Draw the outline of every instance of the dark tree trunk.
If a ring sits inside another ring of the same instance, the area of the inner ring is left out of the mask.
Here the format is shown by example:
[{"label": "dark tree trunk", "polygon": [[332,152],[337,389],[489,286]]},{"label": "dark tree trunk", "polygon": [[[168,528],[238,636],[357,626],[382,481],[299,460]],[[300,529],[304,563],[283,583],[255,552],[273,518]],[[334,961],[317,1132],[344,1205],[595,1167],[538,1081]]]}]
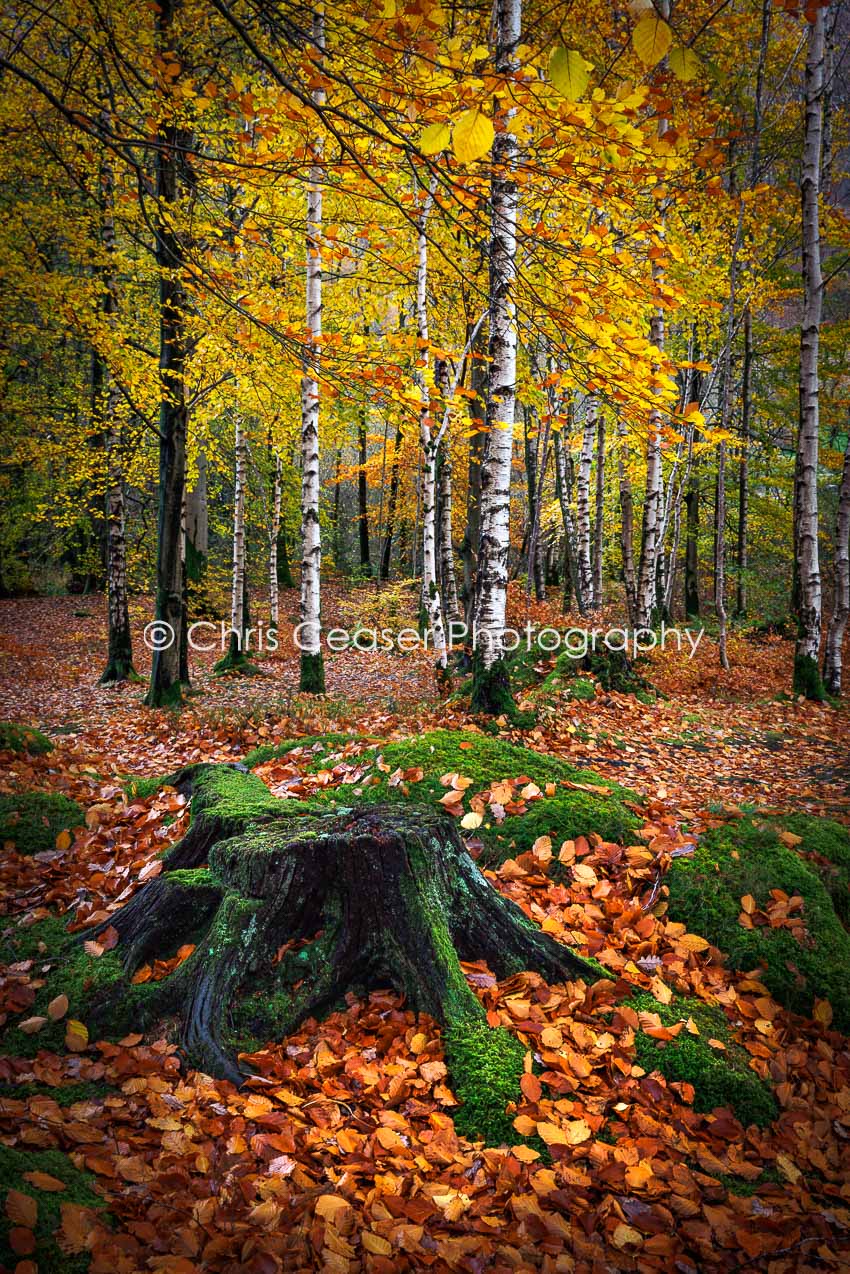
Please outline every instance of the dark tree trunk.
[{"label": "dark tree trunk", "polygon": [[474,395],[469,401],[470,426],[471,432],[469,444],[466,530],[461,548],[463,564],[463,580],[462,597],[466,624],[471,627],[474,602],[480,534],[481,469],[484,446],[487,384],[487,365],[486,361],[487,341],[485,325],[481,324],[475,336],[470,355],[470,387]]},{"label": "dark tree trunk", "polygon": [[685,496],[686,512],[686,548],[685,559],[684,596],[685,614],[687,618],[698,618],[700,614],[698,555],[699,509],[699,488],[694,484],[688,490]]},{"label": "dark tree trunk", "polygon": [[[480,1086],[495,1082],[486,1065],[511,1045],[506,1032],[489,1030],[482,1005],[466,981],[459,960],[484,959],[499,978],[532,968],[550,980],[599,979],[595,969],[541,930],[488,883],[466,851],[453,820],[432,806],[366,805],[341,813],[323,813],[301,803],[274,799],[259,778],[236,766],[200,765],[183,770],[168,781],[192,797],[192,822],[186,837],[164,855],[164,871],[103,924],[119,932],[118,952],[128,977],[147,960],[195,932],[195,951],[164,981],[114,989],[92,1011],[97,1022],[125,1014],[144,1027],[169,1016],[178,1018],[190,1062],[238,1084],[246,1078],[226,1042],[228,1024],[249,1022],[256,1012],[260,1030],[274,1030],[276,1040],[295,1030],[304,1018],[324,1014],[352,988],[394,986],[414,1010],[429,1014],[445,1025],[450,1066],[453,1043],[474,1036],[480,1040],[482,1069],[473,1081]],[[295,958],[274,962],[275,952],[289,942],[307,943]]]},{"label": "dark tree trunk", "polygon": [[604,494],[605,472],[605,441],[604,414],[600,410],[597,427],[595,510],[593,546],[593,593],[596,606],[602,606],[603,551],[604,545]]},{"label": "dark tree trunk", "polygon": [[362,574],[371,576],[371,567],[368,514],[368,488],[366,472],[367,448],[366,410],[365,407],[358,429],[358,510],[359,557]]},{"label": "dark tree trunk", "polygon": [[391,563],[394,532],[399,490],[400,460],[400,454],[403,437],[401,427],[397,424],[391,467],[386,526],[381,558],[380,571],[380,578],[384,581],[389,580]]},{"label": "dark tree trunk", "polygon": [[[188,414],[185,391],[186,340],[185,323],[186,300],[182,278],[185,248],[173,219],[181,195],[179,173],[189,146],[188,135],[167,117],[159,126],[156,159],[158,214],[156,229],[156,257],[160,275],[159,292],[161,397],[159,415],[159,499],[157,545],[156,619],[171,642],[154,650],[150,684],[145,702],[152,707],[181,701],[180,656],[183,604],[182,524]],[[161,50],[173,52],[173,22],[176,0],[161,0],[157,17],[158,40]],[[161,103],[165,113],[169,103]]]}]

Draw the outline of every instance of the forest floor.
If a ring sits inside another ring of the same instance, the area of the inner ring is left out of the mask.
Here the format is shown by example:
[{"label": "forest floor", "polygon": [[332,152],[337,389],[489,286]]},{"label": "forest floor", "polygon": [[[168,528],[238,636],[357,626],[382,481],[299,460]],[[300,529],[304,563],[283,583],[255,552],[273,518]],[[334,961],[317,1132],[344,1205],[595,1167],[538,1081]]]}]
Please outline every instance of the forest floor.
[{"label": "forest floor", "polygon": [[[754,979],[733,975],[682,940],[681,928],[633,904],[657,878],[658,860],[696,832],[746,810],[822,813],[850,825],[848,710],[790,700],[792,646],[780,637],[731,637],[730,674],[720,674],[715,645],[705,637],[693,660],[672,652],[651,657],[643,671],[664,697],[653,703],[599,690],[589,702],[560,699],[531,732],[503,730],[505,737],[633,788],[646,799],[643,840],[652,852],[627,870],[604,843],[585,847],[589,877],[567,889],[527,866],[494,873],[493,883],[554,931],[592,935],[598,957],[615,969],[649,955],[671,984],[735,1007],[754,1067],[776,1084],[781,1115],[768,1129],[743,1128],[730,1116],[694,1113],[685,1085],[666,1085],[633,1072],[627,1048],[594,1015],[593,993],[581,984],[545,989],[533,974],[498,983],[483,970],[469,969],[493,1020],[558,1044],[562,1086],[545,1096],[530,1082],[517,1117],[554,1131],[543,1155],[520,1138],[512,1150],[476,1147],[455,1134],[438,1029],[383,992],[269,1046],[251,1060],[257,1077],[241,1090],[179,1067],[176,1046],[131,1035],[116,1046],[70,1037],[66,1050],[0,1060],[0,1140],[32,1149],[60,1148],[93,1175],[112,1219],[109,1225],[91,1207],[62,1202],[60,1245],[67,1257],[89,1250],[94,1274],[307,1271],[441,1271],[757,1270],[850,1269],[850,1045],[831,1025],[828,1005],[809,1021],[787,1014]],[[436,694],[429,656],[346,652],[327,660],[328,696],[319,701],[294,694],[296,658],[290,642],[253,677],[214,677],[212,652],[193,667],[194,694],[180,714],[143,709],[141,686],[96,686],[106,656],[103,597],[0,601],[0,719],[35,726],[52,736],[55,750],[42,757],[3,755],[0,792],[63,791],[87,809],[86,827],[57,849],[28,858],[4,854],[0,878],[6,922],[76,905],[92,924],[186,828],[186,802],[173,790],[129,803],[122,776],[160,775],[199,760],[235,760],[258,745],[335,730],[389,739],[472,724],[464,711]],[[20,1012],[19,988],[38,977],[38,961],[0,973],[0,1014]],[[143,676],[149,666],[140,631],[151,611],[146,599],[133,603],[134,647]],[[330,589],[325,621],[346,615],[346,599]],[[91,1093],[68,1105],[61,1090],[91,1082]],[[17,1274],[36,1270],[23,1235]],[[603,1135],[614,1110],[622,1126],[615,1144]],[[291,623],[298,598],[287,592],[282,605]],[[29,1218],[8,1213],[17,1230],[27,1231]]]}]

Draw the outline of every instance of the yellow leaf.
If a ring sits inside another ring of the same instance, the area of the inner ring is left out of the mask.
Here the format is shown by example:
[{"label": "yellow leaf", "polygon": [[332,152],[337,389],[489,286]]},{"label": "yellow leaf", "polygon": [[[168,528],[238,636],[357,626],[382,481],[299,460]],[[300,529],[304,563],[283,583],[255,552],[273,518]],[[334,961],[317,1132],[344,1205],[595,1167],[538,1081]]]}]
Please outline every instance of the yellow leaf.
[{"label": "yellow leaf", "polygon": [[816,1021],[825,1027],[829,1027],[833,1019],[833,1010],[829,1000],[815,999],[813,1015]]},{"label": "yellow leaf", "polygon": [[88,1044],[89,1036],[86,1026],[82,1023],[73,1019],[69,1019],[66,1025],[65,1046],[70,1052],[81,1052],[85,1050]]},{"label": "yellow leaf", "polygon": [[483,821],[481,813],[471,812],[467,812],[461,820],[460,826],[465,829],[474,829],[479,827]]},{"label": "yellow leaf", "polygon": [[565,1133],[559,1126],[546,1122],[538,1122],[536,1126],[537,1133],[547,1145],[565,1145],[569,1144]]},{"label": "yellow leaf", "polygon": [[465,111],[455,122],[452,135],[452,150],[459,163],[471,163],[485,155],[492,145],[494,137],[494,129],[490,119],[476,108]]},{"label": "yellow leaf", "polygon": [[443,122],[430,125],[424,130],[420,138],[419,147],[422,153],[428,156],[436,154],[447,148],[451,139],[451,128]]},{"label": "yellow leaf", "polygon": [[669,51],[668,60],[670,69],[677,79],[686,83],[691,81],[697,76],[700,66],[700,60],[691,48],[684,46],[676,46]]},{"label": "yellow leaf", "polygon": [[552,51],[549,62],[549,76],[556,89],[571,101],[578,101],[583,95],[589,81],[589,65],[577,50],[568,50],[559,46]]},{"label": "yellow leaf", "polygon": [[640,60],[647,66],[655,66],[665,55],[672,45],[672,33],[669,25],[656,15],[647,15],[638,22],[632,33],[633,46]]},{"label": "yellow leaf", "polygon": [[389,1256],[392,1252],[392,1246],[388,1240],[372,1231],[365,1230],[361,1232],[361,1242],[364,1250],[377,1255]]},{"label": "yellow leaf", "polygon": [[61,851],[69,849],[72,842],[71,832],[64,828],[57,836],[56,841],[56,848]]},{"label": "yellow leaf", "polygon": [[777,1166],[784,1177],[793,1184],[800,1180],[802,1174],[793,1161],[785,1153],[779,1153],[776,1158],[776,1162]]},{"label": "yellow leaf", "polygon": [[694,952],[701,952],[707,950],[710,945],[706,939],[698,935],[686,933],[678,940],[679,944],[687,950]]}]

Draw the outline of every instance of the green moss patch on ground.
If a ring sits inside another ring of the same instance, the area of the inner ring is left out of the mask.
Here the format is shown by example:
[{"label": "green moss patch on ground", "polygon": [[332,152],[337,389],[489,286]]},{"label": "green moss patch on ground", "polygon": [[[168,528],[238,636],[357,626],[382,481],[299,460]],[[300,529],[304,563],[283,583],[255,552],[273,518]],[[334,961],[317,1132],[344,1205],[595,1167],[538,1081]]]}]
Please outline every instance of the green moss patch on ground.
[{"label": "green moss patch on ground", "polygon": [[[0,1036],[0,1051],[9,1055],[32,1057],[40,1049],[62,1052],[68,1018],[85,1022],[96,997],[123,977],[120,961],[114,952],[107,952],[97,958],[90,957],[68,932],[62,918],[51,916],[29,926],[19,924],[5,931],[0,940],[0,958],[5,963],[33,960],[33,967],[28,976],[32,981],[43,983],[36,991],[35,1002],[23,1013],[10,1019]],[[47,1017],[47,1007],[53,999],[62,994],[68,995],[69,1007],[64,1018],[55,1023],[48,1020],[38,1033],[28,1034],[20,1030],[19,1023],[31,1017]]]},{"label": "green moss patch on ground", "polygon": [[0,797],[0,842],[11,841],[19,854],[26,855],[52,850],[61,831],[83,826],[85,822],[85,813],[77,803],[58,793],[28,792]]},{"label": "green moss patch on ground", "polygon": [[[104,1201],[94,1190],[95,1177],[76,1168],[68,1155],[58,1150],[35,1151],[18,1149],[0,1145],[0,1264],[13,1271],[21,1259],[9,1247],[9,1233],[13,1225],[6,1212],[5,1202],[9,1190],[14,1189],[34,1199],[37,1205],[37,1219],[35,1228],[36,1250],[29,1259],[34,1261],[40,1274],[81,1274],[89,1268],[90,1258],[88,1254],[68,1255],[61,1250],[55,1239],[61,1225],[61,1206],[66,1203],[75,1203],[91,1209],[104,1210]],[[26,1180],[24,1173],[44,1173],[64,1183],[66,1188],[62,1191],[41,1190]]]},{"label": "green moss patch on ground", "polygon": [[49,738],[36,729],[8,722],[0,722],[0,751],[11,751],[17,753],[28,753],[33,756],[46,754],[53,749],[53,743]]},{"label": "green moss patch on ground", "polygon": [[506,1111],[507,1104],[521,1101],[520,1079],[524,1069],[525,1047],[504,1028],[492,1029],[482,1022],[471,1021],[459,1023],[446,1029],[444,1036],[445,1055],[453,1091],[462,1104],[453,1113],[456,1130],[462,1135],[474,1140],[483,1140],[487,1145],[516,1144],[521,1139],[513,1126],[513,1114]]},{"label": "green moss patch on ground", "polygon": [[[832,899],[817,870],[779,839],[776,825],[747,816],[710,831],[699,841],[693,856],[674,859],[667,877],[670,919],[684,923],[690,931],[703,935],[725,955],[731,968],[741,971],[760,970],[759,977],[778,1001],[795,1012],[810,1015],[815,997],[831,1002],[836,1026],[846,1031],[850,1028],[850,985],[846,974],[850,963],[850,936],[840,923]],[[802,918],[808,938],[799,942],[788,927],[759,926],[749,929],[740,925],[741,899],[749,894],[759,909],[770,905],[774,888],[803,898]]]},{"label": "green moss patch on ground", "polygon": [[[349,761],[364,773],[360,783],[315,792],[315,799],[333,802],[410,800],[435,802],[448,790],[440,781],[446,774],[457,774],[471,780],[466,796],[480,792],[503,780],[523,780],[545,790],[547,784],[575,783],[607,789],[599,793],[558,787],[555,795],[530,800],[526,813],[507,815],[501,823],[487,817],[475,835],[483,842],[482,863],[495,864],[530,849],[537,837],[548,834],[557,847],[565,840],[596,833],[606,840],[623,841],[641,824],[623,802],[639,800],[635,792],[609,782],[593,771],[578,769],[563,761],[485,734],[468,731],[433,730],[417,738],[369,745]],[[245,762],[252,766],[289,755],[296,747],[308,773],[332,767],[358,737],[332,734],[282,743],[250,753]]]},{"label": "green moss patch on ground", "polygon": [[[663,1026],[669,1027],[691,1019],[700,1032],[697,1036],[684,1027],[672,1041],[661,1041],[641,1030],[636,1031],[635,1042],[636,1061],[648,1073],[658,1071],[670,1082],[688,1082],[694,1087],[694,1109],[699,1112],[709,1112],[718,1107],[730,1107],[745,1128],[753,1123],[763,1128],[777,1117],[778,1109],[769,1087],[750,1069],[748,1053],[732,1038],[723,1009],[693,998],[676,998],[666,1006],[647,993],[639,993],[623,1003],[634,1011],[657,1014]],[[711,1048],[708,1039],[715,1039],[726,1045],[723,1050]]]},{"label": "green moss patch on ground", "polygon": [[820,877],[831,897],[837,914],[844,924],[850,926],[850,832],[846,826],[832,820],[801,814],[794,814],[777,821],[775,826],[778,833],[785,831],[801,838],[801,843],[795,847],[798,853],[804,856]]}]

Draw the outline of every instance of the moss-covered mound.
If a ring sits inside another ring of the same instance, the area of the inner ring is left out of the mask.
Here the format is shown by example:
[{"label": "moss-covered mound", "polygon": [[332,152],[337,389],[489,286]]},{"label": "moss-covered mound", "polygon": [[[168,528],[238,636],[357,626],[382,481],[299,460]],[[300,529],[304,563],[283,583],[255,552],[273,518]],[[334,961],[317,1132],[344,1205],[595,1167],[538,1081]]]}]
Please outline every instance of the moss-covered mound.
[{"label": "moss-covered mound", "polygon": [[36,729],[6,722],[0,722],[0,752],[7,751],[18,753],[27,753],[34,756],[46,754],[52,750],[53,744],[49,738]]},{"label": "moss-covered mound", "polygon": [[645,699],[650,693],[654,699],[654,689],[624,652],[603,650],[591,651],[580,658],[566,650],[557,655],[553,670],[545,677],[542,689],[550,693],[567,692],[572,699],[592,699],[594,683],[599,684],[603,690],[637,695]]},{"label": "moss-covered mound", "polygon": [[[121,964],[113,952],[106,952],[96,959],[87,955],[82,945],[69,935],[62,919],[52,916],[28,926],[21,923],[5,929],[0,940],[0,961],[5,964],[28,960],[37,961],[38,979],[44,983],[36,992],[35,1002],[24,1012],[11,1018],[0,1034],[0,1050],[3,1054],[31,1057],[40,1049],[63,1051],[67,1019],[86,1020],[92,1000],[96,993],[114,984],[122,975]],[[46,1007],[60,994],[68,995],[69,1009],[59,1022],[50,1021]],[[32,1017],[46,1018],[40,1030],[30,1035],[20,1029],[19,1023]]]},{"label": "moss-covered mound", "polygon": [[51,793],[31,792],[0,797],[0,842],[11,842],[19,854],[28,855],[53,849],[60,831],[83,826],[86,814],[78,804],[61,794]]},{"label": "moss-covered mound", "polygon": [[[9,1236],[14,1224],[7,1214],[6,1202],[10,1189],[28,1196],[36,1203],[37,1217],[34,1232],[36,1244],[35,1251],[25,1259],[34,1262],[39,1274],[81,1274],[89,1268],[90,1258],[88,1254],[70,1255],[61,1250],[55,1238],[61,1226],[61,1208],[63,1204],[74,1203],[92,1209],[104,1209],[104,1200],[94,1192],[94,1177],[89,1173],[77,1169],[67,1155],[58,1150],[33,1151],[16,1149],[0,1145],[0,1266],[14,1271],[22,1259],[10,1248]],[[30,1173],[45,1174],[64,1184],[65,1190],[40,1189],[25,1178]]]},{"label": "moss-covered mound", "polygon": [[[691,998],[676,998],[666,1006],[647,993],[639,993],[623,1003],[637,1013],[657,1015],[663,1028],[691,1021],[698,1034],[684,1026],[673,1040],[661,1041],[640,1028],[635,1034],[635,1050],[637,1063],[647,1072],[658,1071],[670,1082],[688,1082],[694,1087],[694,1110],[708,1112],[718,1107],[730,1107],[745,1127],[753,1123],[763,1127],[773,1120],[779,1112],[769,1087],[750,1069],[747,1052],[734,1041],[722,1009]],[[712,1047],[708,1040],[717,1040],[724,1048]],[[644,1017],[640,1024],[650,1024]]]},{"label": "moss-covered mound", "polygon": [[[778,1001],[794,1011],[810,1015],[815,997],[830,1001],[838,1028],[850,1030],[850,984],[846,973],[850,965],[850,936],[840,923],[830,895],[817,871],[781,840],[776,825],[745,817],[713,830],[701,839],[693,856],[674,859],[667,877],[670,917],[711,941],[726,957],[731,968],[742,971],[760,970],[761,979]],[[802,897],[802,911],[792,910],[786,918],[782,895]],[[753,898],[752,916],[744,911],[742,898]],[[780,923],[769,924],[770,915]],[[750,918],[741,923],[742,912]]]},{"label": "moss-covered mound", "polygon": [[[639,800],[633,791],[608,782],[595,772],[577,769],[566,762],[487,735],[466,731],[435,730],[416,738],[370,745],[349,760],[362,776],[355,785],[329,788],[323,799],[349,804],[354,790],[357,800],[379,801],[395,800],[438,801],[448,790],[440,780],[453,773],[471,781],[465,791],[465,809],[472,796],[506,780],[536,785],[543,792],[554,787],[554,793],[527,801],[526,813],[507,814],[501,822],[488,816],[475,833],[484,845],[482,862],[494,864],[528,850],[539,836],[550,835],[556,848],[563,840],[596,833],[606,840],[620,842],[640,826],[640,820],[623,802]],[[288,742],[250,752],[245,761],[250,767],[291,754],[297,747],[299,762],[310,772],[331,768],[357,741],[356,736],[332,734]],[[583,788],[602,788],[599,794],[562,785],[581,784]]]},{"label": "moss-covered mound", "polygon": [[850,925],[850,832],[845,826],[829,819],[798,814],[786,817],[774,825],[779,837],[784,832],[800,838],[800,843],[795,847],[817,872],[831,896],[836,912],[845,925]]}]

